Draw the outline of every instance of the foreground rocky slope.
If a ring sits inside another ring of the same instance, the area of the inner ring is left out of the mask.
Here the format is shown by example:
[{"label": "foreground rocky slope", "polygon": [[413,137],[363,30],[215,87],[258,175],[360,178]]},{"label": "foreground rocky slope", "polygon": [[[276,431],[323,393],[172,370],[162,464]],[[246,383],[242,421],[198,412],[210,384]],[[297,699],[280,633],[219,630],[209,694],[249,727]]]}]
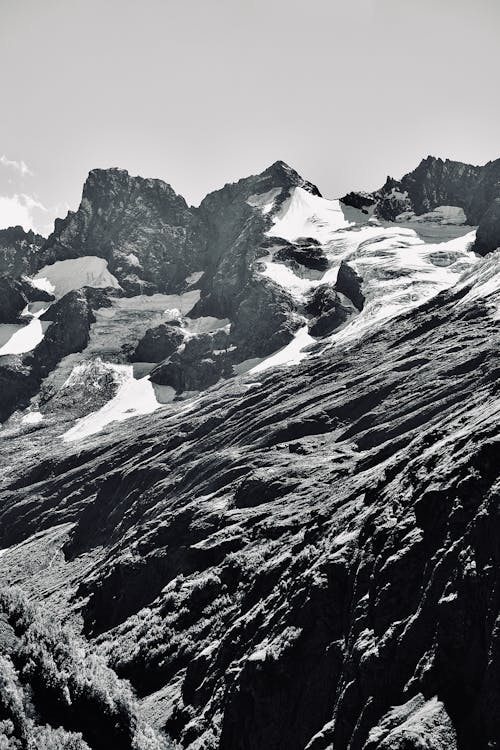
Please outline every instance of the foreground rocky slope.
[{"label": "foreground rocky slope", "polygon": [[0,518],[3,578],[51,601],[77,621],[119,674],[131,680],[149,716],[187,748],[291,748],[296,750],[418,748],[496,748],[499,740],[499,539],[498,254],[491,255],[460,283],[360,340],[318,345],[317,351],[296,368],[283,368],[218,385],[197,401],[125,423],[120,430],[71,446],[56,442],[48,453],[35,446],[16,462],[24,436],[11,437],[2,454],[6,464]]}]

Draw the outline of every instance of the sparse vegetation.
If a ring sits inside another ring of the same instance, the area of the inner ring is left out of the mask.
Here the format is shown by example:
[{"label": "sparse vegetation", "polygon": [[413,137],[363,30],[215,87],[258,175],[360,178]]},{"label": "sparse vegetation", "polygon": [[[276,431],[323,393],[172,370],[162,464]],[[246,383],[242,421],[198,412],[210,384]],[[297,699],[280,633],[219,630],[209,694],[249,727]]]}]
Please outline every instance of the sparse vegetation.
[{"label": "sparse vegetation", "polygon": [[140,714],[139,705],[128,682],[120,679],[101,657],[91,652],[88,644],[67,626],[62,625],[38,607],[31,605],[19,588],[0,589],[0,614],[6,629],[13,632],[12,647],[0,657],[0,750],[110,750],[171,750],[174,746],[144,721]]}]

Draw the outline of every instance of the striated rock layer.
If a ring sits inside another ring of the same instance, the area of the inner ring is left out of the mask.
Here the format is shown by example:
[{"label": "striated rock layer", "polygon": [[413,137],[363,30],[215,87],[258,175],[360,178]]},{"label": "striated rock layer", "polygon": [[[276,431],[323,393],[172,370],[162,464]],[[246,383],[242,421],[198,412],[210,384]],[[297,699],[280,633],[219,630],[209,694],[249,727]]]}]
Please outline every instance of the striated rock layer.
[{"label": "striated rock layer", "polygon": [[[268,750],[380,750],[424,747],[490,750],[499,746],[500,441],[498,383],[498,318],[480,292],[484,278],[471,275],[466,283],[423,304],[359,341],[327,347],[297,366],[228,382],[209,390],[198,402],[123,423],[115,432],[70,446],[58,442],[47,456],[29,454],[12,464],[23,437],[12,438],[4,450],[5,471],[0,504],[0,564],[4,578],[58,604],[60,611],[80,616],[84,632],[120,675],[131,680],[153,720],[189,749]],[[498,258],[483,266],[490,273]]]}]

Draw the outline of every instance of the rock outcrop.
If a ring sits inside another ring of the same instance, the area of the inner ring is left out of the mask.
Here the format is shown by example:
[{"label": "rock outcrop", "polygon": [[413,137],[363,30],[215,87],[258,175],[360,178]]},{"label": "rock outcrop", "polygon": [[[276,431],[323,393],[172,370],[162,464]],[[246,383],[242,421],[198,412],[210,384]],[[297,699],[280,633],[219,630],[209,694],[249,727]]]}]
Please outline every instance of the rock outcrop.
[{"label": "rock outcrop", "polygon": [[383,187],[373,193],[349,193],[341,199],[347,205],[366,210],[373,209],[376,216],[388,221],[394,221],[399,216],[408,212],[418,216],[442,206],[460,207],[464,211],[467,223],[471,225],[478,225],[478,238],[475,249],[482,254],[490,252],[500,246],[500,227],[498,205],[500,198],[500,159],[490,162],[483,166],[475,166],[455,161],[428,156],[411,172],[407,174],[400,180],[388,177]]},{"label": "rock outcrop", "polygon": [[335,289],[327,285],[321,285],[316,288],[313,294],[306,304],[306,311],[311,317],[309,328],[311,335],[318,337],[326,336],[332,333],[342,325],[353,315],[358,311],[350,301],[341,297]]},{"label": "rock outcrop", "polygon": [[0,421],[4,421],[17,409],[26,407],[29,401],[38,391],[42,381],[66,355],[82,351],[88,344],[91,324],[95,318],[84,290],[76,290],[68,293],[54,304],[41,316],[41,320],[52,321],[41,342],[29,353],[22,355],[11,355],[0,357],[0,381],[3,396],[0,400]]},{"label": "rock outcrop", "polygon": [[21,225],[0,230],[0,273],[9,275],[18,278],[24,274],[33,276],[44,264],[44,256],[41,250],[45,240],[41,235],[36,234],[32,231],[25,232]]},{"label": "rock outcrop", "polygon": [[184,341],[184,335],[180,328],[176,326],[163,323],[155,327],[147,330],[144,336],[138,343],[135,349],[130,356],[130,361],[143,362],[153,362],[158,363],[172,355]]},{"label": "rock outcrop", "polygon": [[124,169],[91,170],[84,186],[81,204],[76,212],[69,212],[65,219],[56,220],[54,232],[44,245],[43,253],[52,261],[87,255],[97,255],[107,259],[110,271],[116,276],[125,290],[131,294],[180,290],[190,272],[198,270],[203,263],[204,241],[202,233],[198,231],[195,213],[187,205],[184,199],[163,181],[130,176]]},{"label": "rock outcrop", "polygon": [[75,290],[68,293],[53,305],[42,315],[40,319],[53,321],[47,330],[43,339],[31,353],[25,357],[25,361],[31,361],[35,370],[41,377],[45,377],[63,357],[68,354],[81,351],[88,345],[90,325],[95,319],[84,291],[80,290]]},{"label": "rock outcrop", "polygon": [[181,346],[169,357],[157,367],[151,371],[150,378],[153,383],[173,387],[176,392],[205,390],[216,383],[222,378],[232,375],[231,359],[225,349],[220,349],[220,332],[213,334],[206,333],[187,338]]},{"label": "rock outcrop", "polygon": [[4,421],[18,408],[27,406],[30,399],[38,389],[40,381],[29,365],[24,363],[22,357],[18,355],[10,355],[9,357],[0,357],[0,391],[2,395],[0,402],[0,421]]},{"label": "rock outcrop", "polygon": [[9,276],[4,275],[0,277],[0,323],[13,323],[17,321],[21,313],[26,306],[28,302],[21,283]]}]

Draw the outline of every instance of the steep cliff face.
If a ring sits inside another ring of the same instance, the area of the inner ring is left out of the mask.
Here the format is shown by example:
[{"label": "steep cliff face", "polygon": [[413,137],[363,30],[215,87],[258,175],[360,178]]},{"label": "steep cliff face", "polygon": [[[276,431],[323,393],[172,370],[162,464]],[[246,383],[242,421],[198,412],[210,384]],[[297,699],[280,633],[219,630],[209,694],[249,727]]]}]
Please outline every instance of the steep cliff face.
[{"label": "steep cliff face", "polygon": [[182,197],[176,194],[170,186],[160,180],[132,177],[125,170],[109,169],[91,171],[84,185],[80,208],[75,212],[69,212],[65,220],[56,220],[54,231],[42,250],[52,262],[72,257],[96,255],[107,259],[111,270],[129,293],[178,290],[185,282],[186,276],[200,267],[204,250],[193,214]]},{"label": "steep cliff face", "polygon": [[14,277],[18,277],[24,274],[29,275],[36,273],[40,267],[44,265],[44,258],[41,248],[46,240],[40,235],[36,234],[32,231],[25,232],[22,227],[17,226],[4,229],[0,229],[0,273],[5,273]]},{"label": "steep cliff face", "polygon": [[[277,370],[218,386],[186,410],[183,406],[122,425],[120,431],[70,447],[59,443],[47,456],[12,466],[4,476],[0,517],[1,569],[5,579],[57,598],[60,607],[81,613],[85,631],[122,677],[132,680],[150,714],[187,748],[349,750],[436,747],[453,750],[498,748],[499,656],[498,642],[500,548],[499,537],[498,314],[492,284],[499,271],[495,253],[454,290],[436,297],[363,340],[330,347],[295,368]],[[20,435],[9,444],[4,460],[19,449]],[[26,575],[26,556],[36,561]]]},{"label": "steep cliff face", "polygon": [[253,260],[266,253],[262,246],[265,232],[272,224],[271,213],[276,212],[287,198],[292,187],[300,187],[315,195],[320,195],[317,187],[303,179],[298,173],[282,161],[278,161],[259,175],[245,178],[210,194],[202,202],[199,209],[208,238],[208,261],[206,289],[197,308],[200,313],[216,315],[223,317],[234,315],[246,296],[244,292],[246,284],[251,281]]},{"label": "steep cliff face", "polygon": [[[498,219],[497,205],[500,200],[500,159],[490,162],[483,166],[475,166],[455,161],[428,156],[412,171],[399,180],[389,177],[383,187],[371,194],[365,193],[350,193],[342,199],[346,205],[372,211],[382,219],[389,221],[406,220],[423,215],[440,207],[455,207],[463,210],[462,223],[479,226],[478,237],[475,248],[481,255],[490,252],[500,246],[500,223]],[[444,221],[460,221],[460,217],[450,215]]]}]

